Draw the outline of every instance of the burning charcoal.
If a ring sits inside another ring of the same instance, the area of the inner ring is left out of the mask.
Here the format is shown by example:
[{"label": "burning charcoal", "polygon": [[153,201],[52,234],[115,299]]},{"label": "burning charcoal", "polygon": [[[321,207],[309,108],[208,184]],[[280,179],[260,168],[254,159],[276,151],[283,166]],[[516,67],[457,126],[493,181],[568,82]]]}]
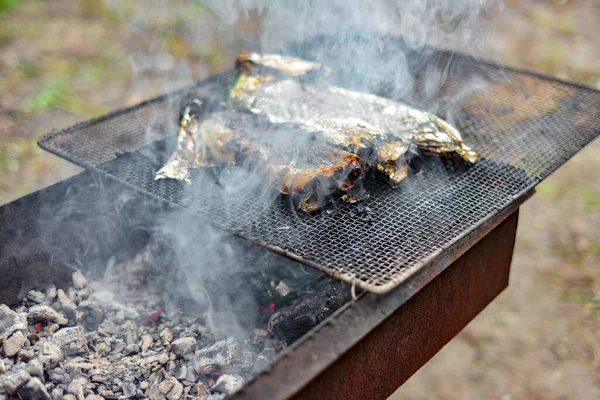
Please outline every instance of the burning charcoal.
[{"label": "burning charcoal", "polygon": [[172,331],[168,328],[166,328],[160,332],[160,338],[162,339],[163,343],[165,346],[171,343],[173,339],[173,335]]},{"label": "burning charcoal", "polygon": [[133,308],[125,307],[122,311],[124,318],[131,320],[138,321],[140,317],[138,312],[134,309]]},{"label": "burning charcoal", "polygon": [[102,324],[99,326],[98,331],[107,335],[117,335],[121,332],[121,328],[112,321],[110,320],[104,320]]},{"label": "burning charcoal", "polygon": [[99,324],[102,323],[104,316],[104,312],[96,303],[89,300],[82,300],[78,306],[78,310],[82,312],[85,316],[83,320],[84,325],[88,330],[92,330],[96,329]]},{"label": "burning charcoal", "polygon": [[81,357],[78,357],[74,359],[65,363],[64,366],[66,370],[70,371],[74,371],[79,369],[82,370],[89,370],[93,368],[102,364],[101,360],[94,363],[88,362],[85,361],[87,360]]},{"label": "burning charcoal", "polygon": [[287,296],[290,292],[290,289],[285,282],[281,281],[276,287],[276,289],[279,295],[283,297]]},{"label": "burning charcoal", "polygon": [[5,393],[11,395],[13,395],[17,393],[18,388],[26,384],[31,378],[27,372],[22,370],[9,374],[0,376],[0,394]]},{"label": "burning charcoal", "polygon": [[88,300],[95,301],[106,304],[111,304],[114,300],[115,296],[113,292],[107,291],[99,291],[91,294],[88,298]]},{"label": "burning charcoal", "polygon": [[193,362],[191,363],[189,363],[187,367],[187,371],[186,375],[185,380],[191,382],[196,382],[196,373],[195,371]]},{"label": "burning charcoal", "polygon": [[101,396],[106,399],[106,398],[110,398],[115,397],[115,393],[111,390],[105,389],[99,389],[99,392],[100,396]]},{"label": "burning charcoal", "polygon": [[75,271],[72,275],[72,279],[74,288],[77,289],[82,289],[87,286],[88,281],[87,280],[85,276],[79,271]]},{"label": "burning charcoal", "polygon": [[258,328],[252,330],[251,335],[252,340],[259,342],[265,340],[269,335],[269,333],[264,329],[258,329]]},{"label": "burning charcoal", "polygon": [[231,337],[227,339],[228,357],[230,361],[230,366],[234,368],[251,368],[253,364],[256,357],[256,354],[254,350],[247,340],[245,340],[235,337]]},{"label": "burning charcoal", "polygon": [[126,396],[124,397],[129,398],[135,396],[137,391],[136,386],[132,383],[125,383],[123,386],[123,396]]},{"label": "burning charcoal", "polygon": [[0,342],[4,341],[16,331],[26,331],[27,325],[25,318],[17,313],[11,310],[4,304],[0,304]]},{"label": "burning charcoal", "polygon": [[160,385],[152,383],[148,388],[145,393],[145,395],[148,399],[153,400],[163,400],[166,398],[165,397],[161,392],[159,388],[159,386]]},{"label": "burning charcoal", "polygon": [[18,354],[27,340],[25,336],[21,331],[17,331],[7,339],[4,342],[2,348],[2,352],[6,357],[11,358]]},{"label": "burning charcoal", "polygon": [[32,349],[22,349],[19,353],[18,358],[23,361],[26,362],[34,358],[34,350]]},{"label": "burning charcoal", "polygon": [[228,395],[232,394],[242,388],[244,383],[244,379],[240,375],[234,374],[225,374],[220,376],[216,383],[212,388],[213,390],[224,393]]},{"label": "burning charcoal", "polygon": [[75,396],[78,400],[82,400],[85,398],[84,395],[84,390],[85,390],[88,383],[87,379],[85,378],[77,378],[72,381],[69,385],[67,390],[71,394]]},{"label": "burning charcoal", "polygon": [[187,376],[187,367],[185,366],[181,366],[178,371],[173,371],[177,373],[174,374],[175,378],[181,381],[185,380]]},{"label": "burning charcoal", "polygon": [[162,308],[158,308],[153,312],[148,314],[144,314],[142,317],[142,324],[145,325],[156,325],[160,316],[162,312]]},{"label": "burning charcoal", "polygon": [[92,370],[91,373],[92,374],[90,379],[93,382],[107,383],[109,380],[109,378],[105,375],[98,374],[94,373],[99,371],[98,370]]},{"label": "burning charcoal", "polygon": [[21,399],[40,400],[51,400],[51,398],[42,382],[37,378],[31,378],[26,384],[19,388],[18,393]]},{"label": "burning charcoal", "polygon": [[45,292],[45,300],[46,302],[51,303],[54,299],[56,297],[57,291],[56,286],[54,285],[52,285],[48,287]]},{"label": "burning charcoal", "polygon": [[64,354],[68,356],[86,352],[87,342],[82,327],[77,326],[77,327],[62,328],[53,335],[53,341],[60,346]]},{"label": "burning charcoal", "polygon": [[198,373],[205,374],[211,374],[220,371],[227,363],[227,344],[225,340],[214,343],[211,347],[198,350],[195,355],[195,369]]},{"label": "burning charcoal", "polygon": [[144,358],[139,361],[140,366],[144,367],[149,368],[153,366],[157,366],[159,364],[158,360],[159,356],[155,354]]},{"label": "burning charcoal", "polygon": [[27,294],[27,298],[33,302],[39,304],[45,301],[46,297],[42,292],[35,290],[30,290]]},{"label": "burning charcoal", "polygon": [[2,360],[4,365],[4,369],[5,373],[8,373],[13,367],[17,361],[14,359],[6,359],[6,358]]},{"label": "burning charcoal", "polygon": [[63,395],[64,393],[63,389],[59,388],[56,388],[51,391],[50,395],[53,400],[57,400],[64,399]]},{"label": "burning charcoal", "polygon": [[38,323],[53,323],[59,325],[65,325],[69,322],[64,316],[56,311],[52,308],[46,305],[38,305],[30,308],[27,316],[30,324],[34,325]]},{"label": "burning charcoal", "polygon": [[26,367],[26,371],[33,377],[38,377],[43,378],[43,367],[41,363],[36,359],[32,359],[34,360],[29,361]]},{"label": "burning charcoal", "polygon": [[145,352],[147,351],[152,347],[153,343],[153,339],[151,335],[143,335],[142,338],[141,347],[143,352]]},{"label": "burning charcoal", "polygon": [[66,383],[70,382],[70,380],[69,376],[65,374],[65,371],[61,368],[57,367],[48,371],[48,377],[51,381],[59,383]]},{"label": "burning charcoal", "polygon": [[172,346],[172,350],[180,359],[184,356],[193,352],[196,346],[196,339],[192,337],[181,338],[173,341]]},{"label": "burning charcoal", "polygon": [[57,289],[57,298],[59,303],[61,307],[61,311],[67,316],[71,323],[76,323],[76,318],[75,313],[78,306],[66,295],[62,289]]},{"label": "burning charcoal", "polygon": [[[221,399],[241,386],[254,369],[263,369],[275,355],[274,340],[265,329],[266,319],[272,312],[267,305],[272,302],[279,308],[293,303],[298,288],[291,279],[283,284],[280,276],[264,274],[265,282],[256,284],[258,297],[263,292],[260,302],[269,312],[248,326],[248,340],[233,336],[215,343],[214,334],[206,324],[204,310],[186,313],[183,303],[151,285],[145,287],[139,292],[133,293],[127,275],[120,275],[118,270],[111,276],[114,293],[123,293],[123,304],[117,303],[113,292],[86,293],[107,286],[91,281],[78,290],[67,288],[63,290],[49,289],[43,296],[42,304],[34,304],[42,298],[39,292],[28,295],[19,309],[21,314],[4,306],[0,311],[0,336],[4,331],[7,339],[0,342],[12,357],[4,359],[0,366],[0,400],[6,395],[13,399],[33,378],[42,383],[46,398],[72,400],[108,398],[145,398],[157,399],[194,398],[198,400]],[[141,267],[124,263],[122,267],[128,274],[143,275]],[[258,349],[269,347],[257,357]],[[211,394],[206,388],[219,387]],[[32,382],[32,390],[37,390],[37,382]],[[10,351],[13,341],[17,347]],[[222,374],[225,378],[214,382]]]},{"label": "burning charcoal", "polygon": [[121,356],[117,353],[122,353],[126,348],[127,346],[124,340],[120,339],[115,339],[113,343],[112,351],[113,353],[112,358]]},{"label": "burning charcoal", "polygon": [[266,348],[258,355],[253,367],[253,373],[259,373],[269,368],[271,365],[276,355],[275,349],[271,348]]},{"label": "burning charcoal", "polygon": [[111,320],[114,324],[119,325],[123,324],[125,321],[125,317],[122,311],[120,310],[119,310],[112,316]]},{"label": "burning charcoal", "polygon": [[136,354],[140,352],[140,346],[137,344],[129,344],[125,349],[125,354],[129,356],[132,355]]},{"label": "burning charcoal", "polygon": [[98,355],[102,356],[102,357],[107,355],[110,351],[111,350],[109,345],[107,343],[103,342],[99,343],[95,346],[95,349]]},{"label": "burning charcoal", "polygon": [[17,389],[9,380],[7,376],[8,375],[0,375],[0,398],[4,400],[5,399],[7,398],[6,394],[13,394],[15,393]]},{"label": "burning charcoal", "polygon": [[289,307],[283,308],[273,314],[270,319],[268,325],[270,331],[277,337],[285,341],[289,344],[294,342],[309,331],[319,323],[328,317],[341,306],[351,300],[350,289],[346,283],[332,281],[331,285],[327,286],[325,290],[309,295],[301,299]]},{"label": "burning charcoal", "polygon": [[210,392],[202,382],[201,382],[197,384],[196,388],[197,392],[197,396],[196,399],[199,400],[209,400],[210,398]]},{"label": "burning charcoal", "polygon": [[179,400],[183,392],[183,385],[174,378],[170,378],[161,382],[158,387],[161,394],[162,394],[169,400]]},{"label": "burning charcoal", "polygon": [[135,330],[131,330],[127,332],[126,337],[126,343],[129,345],[135,344],[139,344],[139,340],[140,340],[139,336]]},{"label": "burning charcoal", "polygon": [[231,337],[224,341],[217,342],[208,348],[202,349],[196,352],[195,361],[195,371],[204,374],[209,374],[221,371],[227,367],[238,369],[243,369],[252,367],[254,361],[255,355],[254,351],[247,341],[235,337]]},{"label": "burning charcoal", "polygon": [[24,306],[26,305],[22,305],[13,310],[18,313],[27,313],[28,311],[28,307]]},{"label": "burning charcoal", "polygon": [[76,304],[77,304],[82,300],[86,299],[89,295],[89,289],[85,288],[84,288],[80,290],[76,290],[72,288],[69,288],[67,294],[70,299]]},{"label": "burning charcoal", "polygon": [[169,360],[169,355],[166,353],[161,353],[158,358],[158,362],[163,365],[167,364]]}]

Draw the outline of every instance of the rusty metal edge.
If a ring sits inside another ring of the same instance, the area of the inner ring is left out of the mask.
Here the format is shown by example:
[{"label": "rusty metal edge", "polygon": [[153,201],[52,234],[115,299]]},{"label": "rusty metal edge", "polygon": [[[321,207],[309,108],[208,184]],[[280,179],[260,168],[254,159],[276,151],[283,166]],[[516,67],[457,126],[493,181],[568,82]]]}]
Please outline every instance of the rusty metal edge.
[{"label": "rusty metal edge", "polygon": [[[230,399],[236,400],[263,399],[288,399],[295,395],[332,364],[342,355],[348,351],[408,300],[461,256],[470,248],[516,211],[527,200],[534,194],[535,190],[531,189],[518,197],[509,205],[483,223],[475,230],[463,236],[451,246],[430,259],[406,278],[403,285],[386,294],[363,293],[354,301],[349,302],[278,356],[270,370],[266,370],[255,377]],[[294,372],[290,374],[289,365],[284,365],[287,361],[294,361]],[[298,358],[308,357],[311,363],[298,363]]]},{"label": "rusty metal edge", "polygon": [[[431,254],[417,263],[410,265],[406,270],[395,276],[388,282],[382,285],[373,285],[356,278],[351,275],[345,274],[322,265],[312,260],[284,249],[278,246],[255,237],[232,233],[235,235],[272,251],[286,257],[294,260],[318,270],[361,289],[377,294],[385,294],[407,280],[421,269],[426,267],[440,257],[443,257],[448,250],[468,236],[473,232],[485,227],[500,213],[491,213],[478,224],[473,226],[471,230],[466,231],[456,237],[446,245],[441,247]],[[526,196],[525,200],[530,197],[535,192],[534,188],[527,188],[515,197],[516,200]],[[514,204],[515,199],[508,207]],[[484,233],[487,234],[491,229]]]}]

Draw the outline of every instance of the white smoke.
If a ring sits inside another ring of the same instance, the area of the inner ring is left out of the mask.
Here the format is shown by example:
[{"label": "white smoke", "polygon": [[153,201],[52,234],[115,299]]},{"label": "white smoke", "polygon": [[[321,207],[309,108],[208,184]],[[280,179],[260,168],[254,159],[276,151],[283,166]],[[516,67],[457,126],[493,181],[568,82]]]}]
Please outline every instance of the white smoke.
[{"label": "white smoke", "polygon": [[483,45],[482,30],[490,22],[486,15],[502,10],[502,3],[497,0],[382,0],[378,1],[348,0],[267,1],[263,0],[207,0],[206,2],[224,24],[231,26],[252,15],[260,15],[260,31],[261,51],[278,51],[288,42],[306,40],[318,34],[335,34],[346,31],[368,31],[410,38],[420,42],[438,45],[455,45],[468,44],[472,46]]},{"label": "white smoke", "polygon": [[[224,50],[218,54],[224,69],[233,67],[233,57],[240,50],[267,52],[282,52],[294,43],[309,43],[316,37],[325,35],[329,38],[326,46],[307,49],[311,57],[324,64],[336,67],[343,85],[388,95],[393,98],[411,100],[417,74],[424,74],[426,96],[434,99],[444,79],[443,71],[428,64],[433,53],[426,45],[475,52],[485,44],[484,32],[490,23],[489,16],[503,9],[500,0],[296,0],[189,0],[174,3],[203,6],[195,18],[182,19],[176,30],[197,48],[218,43]],[[171,237],[179,251],[176,261],[183,270],[185,284],[190,292],[196,293],[199,301],[211,305],[208,317],[214,331],[224,336],[241,330],[234,314],[221,309],[215,314],[212,305],[227,303],[232,299],[207,298],[207,292],[214,296],[216,291],[206,287],[207,283],[223,281],[225,286],[239,269],[256,267],[246,263],[247,247],[236,244],[219,230],[201,223],[178,210],[160,222],[160,234]],[[141,40],[144,45],[131,50],[130,58],[135,89],[141,92],[148,86],[164,91],[171,91],[213,71],[171,54],[164,42],[165,31],[171,29],[162,24],[163,17],[172,12],[173,2],[162,0],[133,2],[135,11],[119,14],[127,26],[127,35]],[[227,195],[236,194],[248,185],[246,175],[222,175],[218,178]],[[119,0],[106,0],[111,9],[121,10],[123,2]],[[403,46],[392,45],[388,37],[403,37]],[[156,86],[152,79],[162,82]],[[239,301],[247,301],[241,295]],[[234,222],[237,215],[231,215]]]}]

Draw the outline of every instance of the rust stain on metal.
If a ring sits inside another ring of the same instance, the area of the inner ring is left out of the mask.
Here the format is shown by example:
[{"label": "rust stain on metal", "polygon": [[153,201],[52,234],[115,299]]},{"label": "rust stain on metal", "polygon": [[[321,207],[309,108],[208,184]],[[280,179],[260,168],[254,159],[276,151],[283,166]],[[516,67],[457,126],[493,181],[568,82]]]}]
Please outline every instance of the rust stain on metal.
[{"label": "rust stain on metal", "polygon": [[292,398],[297,399],[339,399],[364,398],[385,399],[432,357],[499,294],[507,286],[517,224],[516,212],[460,258],[374,330],[368,336],[340,358],[314,381]]},{"label": "rust stain on metal", "polygon": [[273,368],[254,379],[233,398],[237,399],[317,399],[386,398],[390,394],[424,364],[506,287],[514,243],[517,221],[517,206],[532,194],[528,193],[475,232],[461,240],[400,287],[386,295],[363,294],[357,301],[348,304],[283,354]]}]

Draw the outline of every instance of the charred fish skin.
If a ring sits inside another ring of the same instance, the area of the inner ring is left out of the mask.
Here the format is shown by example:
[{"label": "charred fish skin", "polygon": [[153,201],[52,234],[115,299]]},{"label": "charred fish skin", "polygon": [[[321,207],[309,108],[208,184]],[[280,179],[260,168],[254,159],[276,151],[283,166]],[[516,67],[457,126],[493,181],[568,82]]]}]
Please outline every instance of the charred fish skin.
[{"label": "charred fish skin", "polygon": [[239,122],[225,141],[242,144],[237,150],[238,165],[255,172],[264,177],[267,182],[292,199],[297,208],[310,213],[317,211],[335,192],[346,192],[353,188],[356,183],[364,178],[364,161],[357,156],[321,142],[301,131],[298,126],[288,124],[284,125],[259,124],[246,113],[228,113],[227,117]]}]

